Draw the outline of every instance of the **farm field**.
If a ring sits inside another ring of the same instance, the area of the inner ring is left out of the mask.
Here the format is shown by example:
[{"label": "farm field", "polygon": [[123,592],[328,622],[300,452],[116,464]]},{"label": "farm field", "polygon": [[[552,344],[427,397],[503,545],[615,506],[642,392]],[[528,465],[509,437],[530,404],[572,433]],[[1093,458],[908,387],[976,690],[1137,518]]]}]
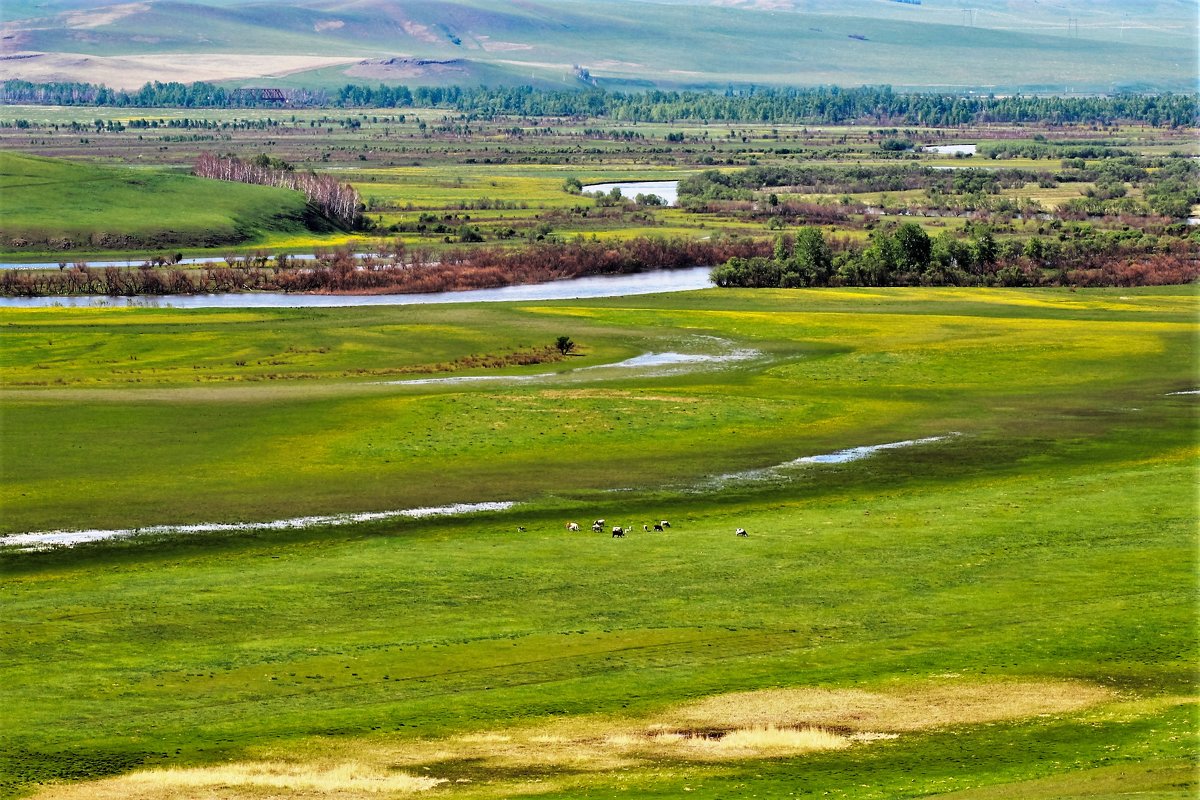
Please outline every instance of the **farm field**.
[{"label": "farm field", "polygon": [[[602,300],[322,310],[12,309],[1,311],[3,533],[241,522],[506,500],[512,508],[453,517],[395,518],[345,525],[144,536],[33,553],[3,547],[2,792],[47,798],[286,797],[730,797],[1192,797],[1196,794],[1196,286],[1095,290],[928,289],[721,290]],[[564,334],[578,346],[565,358],[545,349]],[[890,444],[861,458],[815,456]]]}]

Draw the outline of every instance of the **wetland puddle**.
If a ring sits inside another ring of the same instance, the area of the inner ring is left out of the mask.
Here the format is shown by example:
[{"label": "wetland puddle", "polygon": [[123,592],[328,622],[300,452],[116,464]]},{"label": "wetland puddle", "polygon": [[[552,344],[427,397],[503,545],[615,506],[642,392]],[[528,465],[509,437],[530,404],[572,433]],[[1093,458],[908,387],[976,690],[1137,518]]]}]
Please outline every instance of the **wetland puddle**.
[{"label": "wetland puddle", "polygon": [[743,349],[724,354],[695,354],[674,352],[648,353],[612,364],[589,367],[584,369],[619,368],[639,368],[696,364],[707,363],[727,363],[752,359],[760,355],[759,351],[748,349]]},{"label": "wetland puddle", "polygon": [[[468,384],[482,382],[528,382],[555,378],[578,379],[595,370],[641,370],[644,376],[659,376],[684,372],[710,365],[723,365],[760,358],[763,354],[759,351],[750,349],[732,349],[725,353],[684,353],[672,351],[646,353],[622,361],[554,372],[525,375],[487,375],[410,379],[377,382],[377,385],[408,386]],[[704,337],[725,346],[729,343],[712,337]]]},{"label": "wetland puddle", "polygon": [[879,452],[941,442],[962,434],[956,432],[951,432],[944,435],[872,445],[853,447],[822,454],[805,456],[768,467],[717,476],[704,485],[703,489],[719,488],[731,483],[768,480],[784,478],[791,471],[800,467],[816,464],[842,464],[865,459]]},{"label": "wetland puddle", "polygon": [[123,529],[62,530],[13,534],[0,536],[0,547],[13,547],[26,552],[98,541],[156,534],[189,534],[246,531],[300,529],[322,526],[338,526],[401,518],[419,519],[433,517],[508,510],[516,504],[512,501],[463,503],[434,507],[425,507],[385,511],[319,515],[260,522],[230,523],[201,523],[181,525],[161,525]]},{"label": "wetland puddle", "polygon": [[937,442],[959,434],[954,432],[943,436],[928,437],[914,440],[906,440],[897,442],[849,448],[825,454],[802,457],[779,466],[785,467],[802,464],[839,464],[863,459],[883,450],[895,449]]}]

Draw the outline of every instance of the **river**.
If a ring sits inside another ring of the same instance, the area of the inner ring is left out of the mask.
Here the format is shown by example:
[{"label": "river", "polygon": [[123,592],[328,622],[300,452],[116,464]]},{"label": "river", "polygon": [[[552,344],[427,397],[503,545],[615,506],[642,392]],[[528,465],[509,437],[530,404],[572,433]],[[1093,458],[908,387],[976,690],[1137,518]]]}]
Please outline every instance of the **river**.
[{"label": "river", "polygon": [[[134,258],[118,260],[100,260],[78,259],[64,255],[62,262],[69,266],[73,265],[76,260],[82,260],[91,268],[101,269],[109,267],[128,268],[139,267],[146,263],[148,257]],[[0,270],[52,270],[59,267],[59,262],[16,262],[8,263],[0,262]],[[172,266],[190,266],[211,264],[222,265],[226,263],[225,256],[199,256],[184,258]],[[287,254],[288,261],[309,261],[316,260],[316,254],[308,253],[304,254]],[[269,263],[274,263],[274,256],[271,255]],[[238,257],[239,263],[244,253],[240,253]]]},{"label": "river", "polygon": [[609,276],[591,276],[545,283],[472,290],[418,294],[336,295],[253,292],[191,295],[163,295],[123,297],[94,296],[0,297],[0,308],[90,307],[235,308],[283,308],[406,305],[481,302],[527,301],[594,298],[686,291],[713,287],[708,266],[678,270],[665,270]]}]

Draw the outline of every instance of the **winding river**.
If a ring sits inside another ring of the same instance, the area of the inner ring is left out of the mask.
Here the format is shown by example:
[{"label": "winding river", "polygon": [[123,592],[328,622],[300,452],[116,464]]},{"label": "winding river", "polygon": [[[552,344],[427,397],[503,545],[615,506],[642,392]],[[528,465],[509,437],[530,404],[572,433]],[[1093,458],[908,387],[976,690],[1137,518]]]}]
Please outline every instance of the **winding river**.
[{"label": "winding river", "polygon": [[526,301],[596,298],[685,291],[712,287],[709,267],[696,267],[680,270],[666,270],[620,275],[591,276],[545,283],[472,290],[418,294],[335,295],[252,292],[194,295],[84,296],[0,297],[0,308],[91,307],[234,308],[285,308],[406,305],[482,302]]}]

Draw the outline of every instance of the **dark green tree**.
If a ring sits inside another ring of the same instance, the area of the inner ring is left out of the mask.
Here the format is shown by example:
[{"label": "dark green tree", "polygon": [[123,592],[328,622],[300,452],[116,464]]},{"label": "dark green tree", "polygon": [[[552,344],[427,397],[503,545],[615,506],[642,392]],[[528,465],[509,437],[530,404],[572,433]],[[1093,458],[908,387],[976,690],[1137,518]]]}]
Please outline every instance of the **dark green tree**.
[{"label": "dark green tree", "polygon": [[917,223],[903,223],[896,231],[894,237],[898,251],[900,266],[904,271],[915,272],[924,271],[930,263],[931,249],[931,242],[929,236]]},{"label": "dark green tree", "polygon": [[796,273],[805,276],[806,281],[805,285],[828,285],[834,271],[832,250],[819,229],[812,227],[802,227],[795,236],[793,261]]}]

